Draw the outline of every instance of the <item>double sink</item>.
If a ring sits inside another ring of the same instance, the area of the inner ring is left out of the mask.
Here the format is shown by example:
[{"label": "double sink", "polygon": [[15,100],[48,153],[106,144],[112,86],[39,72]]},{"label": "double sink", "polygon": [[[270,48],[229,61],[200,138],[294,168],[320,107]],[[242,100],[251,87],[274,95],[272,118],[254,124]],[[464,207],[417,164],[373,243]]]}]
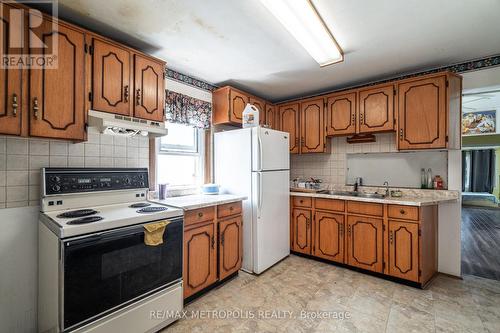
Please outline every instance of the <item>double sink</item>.
[{"label": "double sink", "polygon": [[322,190],[317,192],[319,194],[325,194],[343,196],[358,197],[367,198],[371,198],[382,199],[386,197],[384,194],[374,193],[365,193],[353,191],[344,191],[326,190]]}]

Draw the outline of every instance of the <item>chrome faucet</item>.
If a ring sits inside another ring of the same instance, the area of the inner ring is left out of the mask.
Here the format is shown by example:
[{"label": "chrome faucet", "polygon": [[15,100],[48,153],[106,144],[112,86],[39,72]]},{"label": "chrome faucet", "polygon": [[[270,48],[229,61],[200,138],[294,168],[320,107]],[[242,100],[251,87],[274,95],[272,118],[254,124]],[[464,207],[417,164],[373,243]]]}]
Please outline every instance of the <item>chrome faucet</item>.
[{"label": "chrome faucet", "polygon": [[356,177],[355,179],[354,188],[354,192],[358,192],[358,187],[362,185],[362,178],[360,177]]},{"label": "chrome faucet", "polygon": [[388,197],[390,193],[389,189],[389,185],[388,181],[386,181],[383,183],[383,187],[384,186],[386,187],[385,196]]}]

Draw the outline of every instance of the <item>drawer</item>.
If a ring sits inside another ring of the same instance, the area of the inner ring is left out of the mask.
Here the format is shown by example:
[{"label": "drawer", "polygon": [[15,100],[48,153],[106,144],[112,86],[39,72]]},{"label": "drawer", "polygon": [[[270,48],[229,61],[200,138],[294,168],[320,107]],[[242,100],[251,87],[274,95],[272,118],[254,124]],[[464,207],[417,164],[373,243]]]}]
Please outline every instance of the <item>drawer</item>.
[{"label": "drawer", "polygon": [[184,226],[185,225],[186,226],[198,223],[207,221],[214,220],[215,216],[215,208],[216,207],[212,206],[211,207],[201,208],[202,209],[189,210],[185,212]]},{"label": "drawer", "polygon": [[316,198],[315,201],[315,208],[318,209],[332,211],[344,212],[345,205],[345,201],[341,200],[334,199]]},{"label": "drawer", "polygon": [[388,217],[390,218],[401,219],[418,221],[419,219],[419,208],[414,206],[393,205],[389,205],[388,208]]},{"label": "drawer", "polygon": [[219,205],[217,208],[217,214],[218,218],[221,218],[229,216],[241,214],[242,210],[242,203],[243,202],[239,201],[238,202],[234,202],[226,204]]},{"label": "drawer", "polygon": [[311,208],[312,206],[312,198],[310,197],[294,196],[293,199],[293,206],[296,207],[304,207]]},{"label": "drawer", "polygon": [[376,216],[383,216],[383,204],[352,201],[348,201],[347,208],[348,213]]}]

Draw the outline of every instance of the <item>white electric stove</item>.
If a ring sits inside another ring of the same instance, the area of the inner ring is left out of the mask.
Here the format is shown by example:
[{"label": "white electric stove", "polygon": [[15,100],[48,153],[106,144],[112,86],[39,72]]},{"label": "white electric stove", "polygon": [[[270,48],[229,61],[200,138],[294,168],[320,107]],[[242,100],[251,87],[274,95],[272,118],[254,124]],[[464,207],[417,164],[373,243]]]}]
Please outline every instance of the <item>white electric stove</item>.
[{"label": "white electric stove", "polygon": [[[60,168],[47,168],[42,170],[42,190],[39,234],[39,330],[55,332],[154,332],[174,321],[177,318],[150,316],[157,311],[172,313],[183,310],[182,286],[183,216],[182,210],[148,201],[148,169]],[[159,222],[167,222],[163,236],[163,243],[153,246],[145,244],[145,225]]]}]

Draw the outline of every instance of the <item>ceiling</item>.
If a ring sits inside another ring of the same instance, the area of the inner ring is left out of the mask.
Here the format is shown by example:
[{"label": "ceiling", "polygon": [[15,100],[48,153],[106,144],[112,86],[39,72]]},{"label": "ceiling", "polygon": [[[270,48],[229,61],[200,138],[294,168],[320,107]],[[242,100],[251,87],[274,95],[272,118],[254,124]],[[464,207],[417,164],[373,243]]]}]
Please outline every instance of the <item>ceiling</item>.
[{"label": "ceiling", "polygon": [[170,68],[217,85],[229,83],[262,97],[277,101],[391,77],[396,75],[459,62],[500,53],[500,0],[457,1],[453,0],[383,0],[377,1],[355,0],[312,0],[345,53],[345,61],[322,69],[258,0],[59,0],[61,17],[151,53],[167,61]]}]

